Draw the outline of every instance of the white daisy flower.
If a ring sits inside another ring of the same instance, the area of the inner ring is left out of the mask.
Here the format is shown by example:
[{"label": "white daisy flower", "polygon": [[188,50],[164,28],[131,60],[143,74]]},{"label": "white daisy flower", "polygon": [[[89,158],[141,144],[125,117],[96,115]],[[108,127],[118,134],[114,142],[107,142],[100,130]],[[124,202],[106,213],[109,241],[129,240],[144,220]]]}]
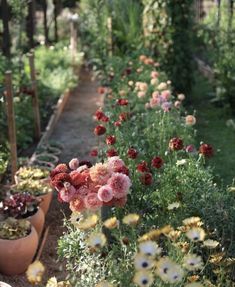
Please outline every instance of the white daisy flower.
[{"label": "white daisy flower", "polygon": [[148,240],[149,241],[145,241],[139,244],[139,248],[140,252],[141,253],[147,256],[151,256],[160,255],[162,251],[162,250],[154,241]]},{"label": "white daisy flower", "polygon": [[209,249],[213,249],[217,247],[220,243],[218,241],[209,239],[207,241],[206,239],[203,243],[203,246],[209,248]]},{"label": "white daisy flower", "polygon": [[154,265],[154,260],[149,257],[144,255],[140,253],[139,253],[135,255],[134,259],[134,263],[135,269],[139,270],[143,270],[143,269],[147,270],[152,268]]},{"label": "white daisy flower", "polygon": [[199,241],[203,241],[205,237],[205,231],[201,228],[199,227],[195,228],[197,227],[190,229],[186,234],[187,237],[192,241],[198,242]]},{"label": "white daisy flower", "polygon": [[133,279],[133,282],[137,285],[141,287],[148,287],[152,285],[153,283],[153,276],[150,271],[140,270],[142,271],[138,271],[135,275]]},{"label": "white daisy flower", "polygon": [[192,271],[201,269],[203,266],[203,264],[201,256],[198,256],[194,254],[188,254],[188,255],[184,257],[184,263],[183,265],[187,270]]}]

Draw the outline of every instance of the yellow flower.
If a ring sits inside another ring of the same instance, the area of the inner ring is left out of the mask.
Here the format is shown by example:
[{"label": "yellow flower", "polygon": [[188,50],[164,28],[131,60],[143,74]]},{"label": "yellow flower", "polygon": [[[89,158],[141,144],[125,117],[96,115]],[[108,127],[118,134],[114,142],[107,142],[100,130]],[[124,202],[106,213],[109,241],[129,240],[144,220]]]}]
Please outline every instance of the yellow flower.
[{"label": "yellow flower", "polygon": [[198,242],[199,241],[203,241],[205,237],[205,232],[202,228],[198,227],[199,228],[193,228],[189,230],[186,234],[187,237],[192,241]]},{"label": "yellow flower", "polygon": [[182,232],[177,230],[173,230],[167,234],[167,236],[170,240],[175,241],[180,237],[181,233]]},{"label": "yellow flower", "polygon": [[187,282],[188,281],[191,283],[198,281],[200,277],[197,275],[191,275],[193,276],[188,276],[187,278]]},{"label": "yellow flower", "polygon": [[209,248],[209,249],[213,249],[217,247],[219,244],[219,242],[215,240],[207,239],[209,240],[205,240],[203,243],[203,246]]},{"label": "yellow flower", "polygon": [[140,216],[138,214],[132,213],[134,214],[129,214],[124,217],[122,221],[124,224],[134,226],[139,222]]},{"label": "yellow flower", "polygon": [[194,254],[188,254],[188,255],[184,257],[184,264],[183,264],[186,269],[190,271],[198,270],[202,268],[203,266],[203,264],[201,256],[198,256]]},{"label": "yellow flower", "polygon": [[216,253],[218,254],[211,255],[209,262],[213,263],[214,264],[218,264],[223,260],[225,253],[221,252],[222,253]]},{"label": "yellow flower", "polygon": [[29,265],[27,270],[26,273],[27,280],[32,284],[36,284],[41,282],[42,281],[42,277],[45,271],[45,267],[44,266],[40,261],[37,260],[33,262],[33,263]]},{"label": "yellow flower", "polygon": [[87,241],[89,247],[91,247],[91,248],[96,250],[102,248],[104,246],[105,246],[107,240],[104,234],[102,233],[94,233],[90,235]]},{"label": "yellow flower", "polygon": [[76,227],[82,230],[87,230],[93,228],[97,225],[98,221],[98,219],[99,219],[97,215],[94,214],[84,219],[81,219],[78,223],[77,221],[76,225],[74,224]]},{"label": "yellow flower", "polygon": [[191,218],[187,218],[183,220],[183,224],[186,226],[193,227],[199,227],[204,224],[201,222],[201,218],[199,217],[189,217]]},{"label": "yellow flower", "polygon": [[145,234],[141,236],[138,240],[138,242],[141,242],[149,240],[156,240],[163,234],[167,236],[167,234],[169,234],[173,229],[170,225],[166,225],[168,226],[165,226],[159,229],[156,229],[152,230]]},{"label": "yellow flower", "polygon": [[110,218],[104,221],[104,223],[103,223],[105,227],[109,229],[113,229],[119,226],[119,222],[116,217],[111,217],[113,218]]},{"label": "yellow flower", "polygon": [[140,253],[141,253],[147,256],[151,256],[160,255],[162,250],[154,241],[148,240],[143,242],[142,241],[139,245],[139,247]]},{"label": "yellow flower", "polygon": [[113,287],[114,285],[106,281],[102,281],[95,286],[96,287]]},{"label": "yellow flower", "polygon": [[72,287],[70,283],[68,281],[64,281],[58,282],[57,281],[56,277],[53,277],[49,279],[47,283],[46,287]]},{"label": "yellow flower", "polygon": [[150,271],[140,270],[142,271],[138,271],[135,275],[133,279],[133,282],[137,285],[141,287],[148,287],[152,285],[153,283],[153,276]]},{"label": "yellow flower", "polygon": [[151,257],[143,255],[144,254],[139,253],[135,255],[134,260],[134,265],[136,270],[146,270],[151,269],[154,265],[154,261]]}]

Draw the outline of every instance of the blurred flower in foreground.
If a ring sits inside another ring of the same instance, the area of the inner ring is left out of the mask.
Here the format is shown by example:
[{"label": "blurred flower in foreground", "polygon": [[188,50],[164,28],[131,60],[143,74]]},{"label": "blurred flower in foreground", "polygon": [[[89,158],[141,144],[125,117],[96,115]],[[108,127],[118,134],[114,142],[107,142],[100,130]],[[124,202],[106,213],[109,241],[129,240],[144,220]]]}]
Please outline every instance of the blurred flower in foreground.
[{"label": "blurred flower in foreground", "polygon": [[42,281],[42,277],[45,271],[45,268],[43,264],[38,260],[37,260],[30,264],[26,272],[26,276],[28,281],[32,284],[36,284],[35,285],[41,282]]}]

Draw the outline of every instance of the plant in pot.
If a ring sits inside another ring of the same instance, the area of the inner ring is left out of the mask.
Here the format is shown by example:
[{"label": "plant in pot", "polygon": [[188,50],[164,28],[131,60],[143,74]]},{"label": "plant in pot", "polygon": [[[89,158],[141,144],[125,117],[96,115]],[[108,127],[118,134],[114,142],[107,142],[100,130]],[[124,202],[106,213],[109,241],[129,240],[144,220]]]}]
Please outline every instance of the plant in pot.
[{"label": "plant in pot", "polygon": [[40,200],[39,200],[35,197],[27,193],[17,193],[9,196],[4,199],[1,203],[0,211],[2,216],[3,217],[7,218],[8,217],[12,217],[18,219],[27,219],[35,228],[38,233],[39,237],[40,237],[44,225],[45,217],[43,212],[39,206]]},{"label": "plant in pot", "polygon": [[50,185],[47,179],[43,180],[38,180],[40,179],[34,180],[28,179],[21,181],[12,187],[13,192],[26,192],[36,197],[41,200],[40,207],[43,211],[45,215],[48,211],[53,195],[53,190]]},{"label": "plant in pot", "polygon": [[35,166],[23,166],[17,171],[15,175],[15,179],[16,183],[18,183],[22,181],[30,179],[31,180],[41,180],[45,181],[48,177],[49,179],[49,173],[50,173],[48,169],[42,168]]},{"label": "plant in pot", "polygon": [[0,273],[8,275],[14,275],[23,273],[27,268],[32,261],[37,249],[38,245],[38,235],[34,227],[30,223],[30,222],[24,219],[17,220],[17,219],[10,217],[5,220],[0,222]]}]

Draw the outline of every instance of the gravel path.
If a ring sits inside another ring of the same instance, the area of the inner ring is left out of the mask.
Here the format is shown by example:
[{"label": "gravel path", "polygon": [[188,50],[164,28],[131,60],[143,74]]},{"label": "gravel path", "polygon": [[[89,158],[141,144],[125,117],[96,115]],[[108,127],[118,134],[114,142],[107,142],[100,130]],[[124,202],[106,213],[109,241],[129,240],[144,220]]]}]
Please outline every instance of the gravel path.
[{"label": "gravel path", "polygon": [[[77,157],[81,160],[92,160],[89,157],[89,152],[96,144],[96,140],[93,134],[94,123],[92,117],[97,108],[103,103],[103,97],[97,93],[97,83],[91,81],[88,71],[82,70],[80,74],[80,83],[71,96],[61,116],[50,139],[63,144],[64,148],[60,158],[60,162],[68,162],[72,157]],[[64,231],[63,222],[64,214],[69,215],[69,211],[67,207],[60,204],[57,200],[55,194],[49,211],[46,218],[46,222],[45,227],[50,226],[49,234],[40,259],[46,266],[45,280],[55,275],[60,280],[64,279],[66,275],[65,267],[63,262],[59,262],[57,256],[57,241]],[[3,281],[9,284],[13,287],[27,287],[32,286],[27,281],[24,275],[8,277],[0,274],[0,281]]]}]

